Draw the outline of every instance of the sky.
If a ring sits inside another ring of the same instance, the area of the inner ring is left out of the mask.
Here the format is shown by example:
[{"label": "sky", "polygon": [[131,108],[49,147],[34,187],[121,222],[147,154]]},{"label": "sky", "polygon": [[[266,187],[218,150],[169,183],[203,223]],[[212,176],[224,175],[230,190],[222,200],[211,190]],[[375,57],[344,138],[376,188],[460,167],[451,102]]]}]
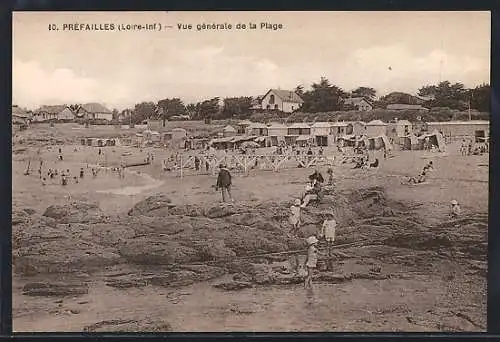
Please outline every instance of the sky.
[{"label": "sky", "polygon": [[[307,89],[322,77],[347,91],[363,86],[376,88],[378,97],[395,90],[415,94],[421,86],[445,81],[460,82],[469,88],[490,81],[490,12],[484,12],[71,12],[13,12],[13,103],[31,109],[44,105],[100,102],[111,108],[122,110],[142,101],[156,101],[166,98],[180,97],[186,104],[214,97],[251,96],[263,95],[269,88],[292,89],[301,84]],[[115,24],[115,31],[94,30],[82,31],[68,30],[69,24]],[[119,25],[157,23],[158,31],[117,31]],[[233,24],[232,30],[197,30],[197,24]],[[277,30],[261,28],[261,23],[280,24],[284,27]],[[177,24],[193,24],[193,30],[178,30]],[[245,23],[247,29],[235,29],[237,23]],[[249,22],[257,24],[257,29],[248,29]],[[49,25],[55,25],[59,30],[49,30]]]}]

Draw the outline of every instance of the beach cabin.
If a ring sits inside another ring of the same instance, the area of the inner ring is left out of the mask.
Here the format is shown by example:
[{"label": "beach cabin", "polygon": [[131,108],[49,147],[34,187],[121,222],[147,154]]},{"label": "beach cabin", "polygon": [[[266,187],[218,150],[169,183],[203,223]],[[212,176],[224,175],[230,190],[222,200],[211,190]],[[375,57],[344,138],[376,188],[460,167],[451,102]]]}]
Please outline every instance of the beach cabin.
[{"label": "beach cabin", "polygon": [[383,122],[380,120],[372,120],[366,124],[365,134],[369,137],[377,137],[382,135],[386,135],[387,128],[387,124]]},{"label": "beach cabin", "polygon": [[[312,134],[315,140],[315,144],[318,146],[328,146],[333,143],[333,138],[330,134],[331,130],[331,123],[327,122],[316,122],[311,126]],[[329,145],[329,139],[331,139],[330,143]]]},{"label": "beach cabin", "polygon": [[267,136],[268,134],[268,130],[267,125],[266,125],[262,123],[253,123],[249,126],[248,127],[248,133],[246,133],[250,135],[261,136]]},{"label": "beach cabin", "polygon": [[241,134],[241,135],[245,134],[249,134],[248,129],[252,124],[252,122],[248,120],[242,120],[244,121],[240,121],[237,125],[237,134]]},{"label": "beach cabin", "polygon": [[271,146],[278,146],[284,143],[285,143],[285,135],[286,137],[288,131],[288,127],[286,125],[279,123],[271,123],[268,127],[268,133],[269,139],[271,142]]},{"label": "beach cabin", "polygon": [[223,128],[223,137],[231,137],[236,135],[237,134],[237,130],[233,127],[229,125]]},{"label": "beach cabin", "polygon": [[365,134],[367,130],[365,122],[357,121],[355,122],[351,122],[347,123],[347,125],[345,129],[345,134],[348,135],[361,136]]}]

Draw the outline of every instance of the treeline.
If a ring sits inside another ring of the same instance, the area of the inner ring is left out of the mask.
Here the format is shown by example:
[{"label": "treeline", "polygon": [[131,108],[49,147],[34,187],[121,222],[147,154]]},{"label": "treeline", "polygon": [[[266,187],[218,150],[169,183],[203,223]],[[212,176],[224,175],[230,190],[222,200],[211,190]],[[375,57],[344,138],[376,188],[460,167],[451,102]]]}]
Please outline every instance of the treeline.
[{"label": "treeline", "polygon": [[[490,113],[490,87],[487,83],[468,89],[462,84],[445,81],[435,85],[425,85],[418,90],[417,96],[402,92],[393,92],[378,98],[376,90],[370,87],[360,87],[348,92],[333,84],[327,78],[322,77],[319,82],[311,84],[310,89],[305,89],[303,85],[299,85],[293,90],[305,101],[299,111],[303,113],[324,113],[342,111],[348,112],[351,120],[353,115],[361,115],[365,117],[375,113],[356,113],[354,106],[343,103],[345,99],[351,97],[361,97],[365,99],[376,109],[384,109],[390,104],[416,104],[428,108],[439,108],[462,111],[470,108],[476,111]],[[136,104],[133,109],[129,109],[121,113],[121,117],[133,123],[138,123],[151,118],[168,120],[177,117],[183,116],[195,120],[245,119],[252,115],[259,116],[252,109],[253,97],[244,96],[240,97],[229,97],[222,100],[218,97],[213,98],[196,103],[185,104],[180,98],[163,99],[157,102],[144,102]],[[265,111],[262,115],[274,116],[280,118],[291,115],[274,111]],[[114,114],[119,117],[119,112]]]}]

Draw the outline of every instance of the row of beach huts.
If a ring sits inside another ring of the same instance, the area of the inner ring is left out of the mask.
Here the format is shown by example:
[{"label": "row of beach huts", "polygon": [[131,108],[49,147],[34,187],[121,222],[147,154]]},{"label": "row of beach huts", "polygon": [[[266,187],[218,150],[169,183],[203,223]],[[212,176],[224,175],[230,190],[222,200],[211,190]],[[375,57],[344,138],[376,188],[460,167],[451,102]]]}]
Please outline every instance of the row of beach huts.
[{"label": "row of beach huts", "polygon": [[288,125],[279,123],[262,124],[243,120],[234,126],[226,126],[220,134],[221,136],[209,142],[216,148],[230,148],[249,140],[257,142],[262,146],[294,145],[303,146],[331,146],[340,144],[349,145],[361,140],[378,138],[384,141],[384,138],[396,144],[409,147],[416,144],[421,139],[439,134],[443,140],[473,139],[477,142],[483,142],[488,140],[490,122],[481,120],[436,122],[412,124],[409,120],[397,120],[387,123],[378,120],[374,120],[367,123],[359,121],[351,122],[316,122],[311,124],[305,123],[293,123]]}]

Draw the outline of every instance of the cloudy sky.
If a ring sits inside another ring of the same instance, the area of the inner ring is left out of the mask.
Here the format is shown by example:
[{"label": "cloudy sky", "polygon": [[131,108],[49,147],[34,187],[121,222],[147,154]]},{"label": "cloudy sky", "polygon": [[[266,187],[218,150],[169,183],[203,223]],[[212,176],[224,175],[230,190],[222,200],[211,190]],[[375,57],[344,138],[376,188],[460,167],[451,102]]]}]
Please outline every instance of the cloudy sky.
[{"label": "cloudy sky", "polygon": [[[470,87],[489,81],[490,59],[490,12],[167,12],[88,12],[84,13],[54,12],[18,12],[13,14],[13,103],[31,108],[44,104],[77,103],[93,101],[101,102],[112,108],[124,109],[140,101],[156,101],[163,98],[179,97],[188,103],[212,97],[251,96],[263,94],[270,88],[292,89],[299,84],[308,85],[324,76],[347,91],[359,86],[373,86],[380,96],[395,90],[415,93],[423,84],[433,84],[443,80],[461,82]],[[157,23],[174,27],[155,32],[93,31],[76,31],[62,30],[63,24],[132,24]],[[233,24],[255,22],[258,26],[256,30],[196,31],[196,25],[206,23]],[[260,29],[260,22],[283,24],[283,29],[277,31]],[[177,30],[178,23],[195,25],[192,31]],[[56,24],[60,31],[48,31],[48,24]]]}]

